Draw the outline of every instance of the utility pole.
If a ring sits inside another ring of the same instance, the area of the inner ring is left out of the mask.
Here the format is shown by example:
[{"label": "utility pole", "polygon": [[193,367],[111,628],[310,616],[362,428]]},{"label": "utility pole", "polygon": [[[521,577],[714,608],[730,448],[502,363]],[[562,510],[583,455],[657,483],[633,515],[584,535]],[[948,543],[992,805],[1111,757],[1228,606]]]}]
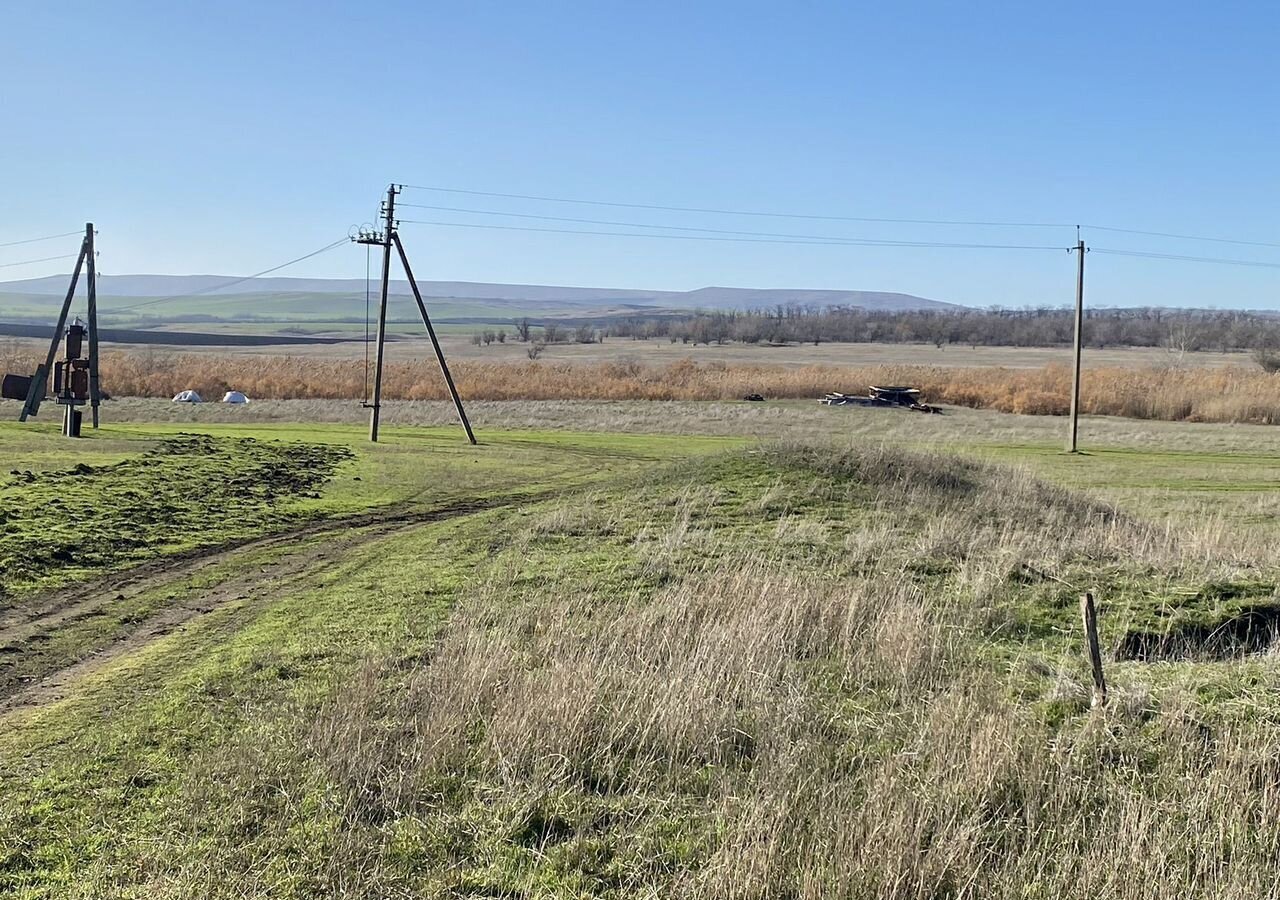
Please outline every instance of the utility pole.
[{"label": "utility pole", "polygon": [[371,408],[370,431],[370,441],[376,443],[378,439],[385,339],[392,243],[395,228],[394,211],[395,198],[399,190],[396,184],[390,184],[388,188],[383,208],[384,228],[379,241],[362,241],[368,243],[380,243],[383,248],[383,260],[377,333],[374,387]]},{"label": "utility pole", "polygon": [[1077,276],[1074,339],[1074,361],[1073,380],[1070,411],[1070,431],[1066,452],[1073,453],[1077,452],[1078,419],[1080,395],[1083,317],[1084,265],[1085,254],[1087,250],[1083,241],[1079,234],[1079,226],[1077,226],[1078,240],[1074,251],[1077,255]]},{"label": "utility pole", "polygon": [[388,187],[386,200],[383,207],[384,227],[381,232],[363,229],[351,239],[358,243],[381,246],[383,250],[383,262],[379,308],[373,398],[369,405],[371,409],[370,440],[377,443],[380,412],[382,379],[384,359],[385,333],[392,246],[396,249],[416,302],[452,400],[470,443],[474,445],[477,441],[450,372],[441,346],[428,314],[427,308],[411,269],[407,254],[398,234],[394,213],[395,198],[401,186],[393,184]]},{"label": "utility pole", "polygon": [[93,430],[99,428],[99,409],[101,401],[99,370],[99,342],[96,297],[96,270],[94,240],[94,227],[92,223],[86,223],[85,252],[87,275],[87,299],[89,360],[89,390]]},{"label": "utility pole", "polygon": [[[38,367],[31,379],[22,411],[19,417],[19,422],[25,422],[29,416],[38,414],[39,408],[46,395],[49,375],[53,368],[59,345],[63,339],[69,313],[81,272],[85,261],[88,244],[82,240],[82,245],[74,267],[70,282],[58,319],[44,364]],[[87,235],[92,233],[92,224],[87,224],[86,229]]]},{"label": "utility pole", "polygon": [[[38,415],[41,404],[50,392],[50,379],[56,403],[64,408],[63,434],[68,437],[80,438],[81,411],[77,408],[91,402],[93,410],[93,427],[98,428],[100,394],[94,234],[94,224],[86,223],[81,245],[45,360],[31,376],[8,372],[0,383],[0,393],[4,398],[24,401],[18,421],[24,422],[31,416]],[[87,267],[88,324],[77,318],[68,326],[69,315],[81,274]],[[62,360],[54,363],[60,344],[66,348]],[[86,358],[84,343],[87,335],[89,345]]]}]

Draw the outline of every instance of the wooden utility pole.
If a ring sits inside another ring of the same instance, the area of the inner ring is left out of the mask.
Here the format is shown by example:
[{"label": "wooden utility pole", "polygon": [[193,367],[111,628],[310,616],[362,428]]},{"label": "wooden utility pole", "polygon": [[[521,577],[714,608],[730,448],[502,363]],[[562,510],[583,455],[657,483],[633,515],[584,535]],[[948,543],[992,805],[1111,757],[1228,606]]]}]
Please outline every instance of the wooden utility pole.
[{"label": "wooden utility pole", "polygon": [[[27,397],[18,420],[25,423],[29,415],[37,415],[39,408],[46,395],[49,375],[52,370],[59,346],[63,338],[69,313],[81,272],[85,262],[88,245],[87,241],[82,241],[82,245],[75,265],[44,364],[36,369],[30,384]],[[86,225],[86,234],[92,234],[92,223]]]},{"label": "wooden utility pole", "polygon": [[1077,438],[1080,395],[1083,317],[1084,263],[1086,248],[1083,240],[1078,237],[1077,245],[1074,249],[1077,255],[1077,276],[1074,339],[1074,365],[1070,412],[1070,432],[1067,444],[1067,453],[1077,453]]},{"label": "wooden utility pole", "polygon": [[394,216],[395,197],[399,192],[400,186],[393,184],[388,187],[387,198],[383,208],[384,228],[381,233],[363,229],[353,240],[368,245],[378,245],[383,247],[383,263],[379,307],[373,397],[371,407],[370,441],[378,441],[385,340],[385,334],[392,246],[396,248],[401,263],[410,285],[453,403],[470,442],[473,446],[477,441],[450,372],[441,346],[428,314],[427,308],[412,271],[407,254],[399,237]]},{"label": "wooden utility pole", "polygon": [[87,275],[87,299],[89,359],[89,390],[93,430],[99,428],[99,409],[101,401],[99,370],[99,342],[96,297],[96,271],[94,241],[94,227],[92,223],[86,223],[85,252]]},{"label": "wooden utility pole", "polygon": [[395,228],[394,211],[395,197],[399,191],[397,185],[391,183],[388,187],[386,200],[383,207],[384,229],[379,242],[383,247],[383,260],[377,332],[375,371],[373,396],[371,406],[370,439],[373,443],[378,441],[385,339],[392,243]]}]

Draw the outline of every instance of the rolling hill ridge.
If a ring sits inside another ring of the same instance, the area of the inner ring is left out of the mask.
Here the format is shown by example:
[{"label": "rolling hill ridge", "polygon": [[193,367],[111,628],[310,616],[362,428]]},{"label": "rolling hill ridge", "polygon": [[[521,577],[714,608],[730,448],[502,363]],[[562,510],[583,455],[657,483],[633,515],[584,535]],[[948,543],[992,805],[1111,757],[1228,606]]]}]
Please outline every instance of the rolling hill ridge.
[{"label": "rolling hill ridge", "polygon": [[[633,306],[641,310],[656,307],[676,309],[754,309],[782,304],[801,304],[823,306],[850,306],[873,310],[896,311],[927,309],[958,309],[958,305],[898,292],[769,288],[706,287],[688,291],[674,291],[446,281],[421,281],[418,285],[429,298],[525,305],[534,304],[543,309],[554,307],[580,310],[589,308]],[[363,296],[366,283],[361,279],[333,279],[268,277],[243,281],[227,276],[199,275],[100,275],[97,289],[105,310],[112,308],[111,298],[150,298],[260,294],[311,294]],[[66,290],[68,276],[61,275],[0,283],[0,294],[59,295]],[[391,293],[403,296],[411,292],[406,281],[392,281]]]}]

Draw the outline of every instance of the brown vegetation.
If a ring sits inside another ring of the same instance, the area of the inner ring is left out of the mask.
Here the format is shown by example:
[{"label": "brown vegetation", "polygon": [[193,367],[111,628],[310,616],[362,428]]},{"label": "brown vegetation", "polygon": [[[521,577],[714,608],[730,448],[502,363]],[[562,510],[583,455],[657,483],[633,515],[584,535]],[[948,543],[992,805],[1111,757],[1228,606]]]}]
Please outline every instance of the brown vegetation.
[{"label": "brown vegetation", "polygon": [[[959,368],[932,366],[777,366],[695,362],[687,359],[665,366],[652,366],[633,360],[587,364],[536,360],[497,363],[460,361],[452,367],[462,395],[477,400],[732,400],[754,392],[771,399],[813,399],[832,389],[859,393],[874,383],[907,383],[920,387],[930,402],[1032,415],[1062,415],[1068,411],[1070,369],[1053,365],[1037,369]],[[103,356],[103,384],[115,396],[169,397],[183,389],[195,389],[209,399],[229,389],[242,390],[254,399],[356,399],[365,394],[365,373],[362,361],[245,355],[173,354],[146,351],[108,353]],[[1082,408],[1085,413],[1157,420],[1273,424],[1280,422],[1280,379],[1261,370],[1238,367],[1186,369],[1174,367],[1099,367],[1084,370]],[[386,365],[383,390],[387,400],[434,400],[448,397],[435,364],[421,361]]]},{"label": "brown vegetation", "polygon": [[[871,384],[901,383],[919,386],[929,402],[1029,415],[1065,415],[1069,408],[1070,368],[1056,364],[1034,369],[905,365],[837,366],[776,366],[682,360],[666,365],[648,365],[631,358],[593,364],[532,359],[515,362],[459,361],[451,367],[464,398],[478,400],[732,400],[757,392],[769,399],[811,399],[831,390],[862,392]],[[207,399],[215,399],[228,389],[242,390],[254,399],[355,399],[366,395],[363,361],[295,356],[187,354],[147,350],[103,354],[103,387],[114,396],[168,397],[184,389],[195,389]],[[1083,413],[1171,421],[1280,424],[1280,377],[1259,369],[1231,366],[1205,368],[1104,366],[1084,369],[1082,389]],[[438,400],[448,398],[443,382],[433,362],[388,363],[384,373],[383,396],[389,400]],[[31,369],[36,361],[22,354],[10,354],[9,371]]]}]

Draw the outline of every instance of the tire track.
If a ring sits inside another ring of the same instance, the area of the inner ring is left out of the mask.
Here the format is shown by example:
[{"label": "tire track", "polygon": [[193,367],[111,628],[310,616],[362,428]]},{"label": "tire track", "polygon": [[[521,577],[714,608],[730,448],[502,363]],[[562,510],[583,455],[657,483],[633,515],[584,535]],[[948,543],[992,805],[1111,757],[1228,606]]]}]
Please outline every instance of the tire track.
[{"label": "tire track", "polygon": [[555,495],[555,490],[466,500],[427,509],[397,506],[341,518],[322,518],[309,521],[295,528],[199,548],[159,557],[91,580],[43,592],[23,600],[21,605],[0,611],[0,648],[47,623],[51,625],[74,617],[78,611],[102,602],[107,593],[123,594],[127,598],[179,577],[193,575],[224,560],[234,553],[267,549],[329,534],[340,534],[348,531],[408,524],[423,524],[457,516],[526,502],[536,503]]},{"label": "tire track", "polygon": [[70,684],[119,657],[135,651],[196,619],[237,602],[266,602],[299,577],[313,574],[338,563],[353,549],[416,528],[480,512],[548,499],[557,492],[545,492],[461,501],[436,508],[377,512],[342,519],[317,521],[294,530],[157,560],[78,586],[69,598],[50,595],[52,602],[25,619],[0,624],[0,652],[19,653],[61,626],[95,613],[107,603],[128,599],[192,577],[206,569],[284,545],[306,541],[306,546],[245,569],[205,589],[195,590],[134,624],[128,632],[26,682],[16,682],[0,689],[0,717],[17,709],[35,707],[61,699]]}]

